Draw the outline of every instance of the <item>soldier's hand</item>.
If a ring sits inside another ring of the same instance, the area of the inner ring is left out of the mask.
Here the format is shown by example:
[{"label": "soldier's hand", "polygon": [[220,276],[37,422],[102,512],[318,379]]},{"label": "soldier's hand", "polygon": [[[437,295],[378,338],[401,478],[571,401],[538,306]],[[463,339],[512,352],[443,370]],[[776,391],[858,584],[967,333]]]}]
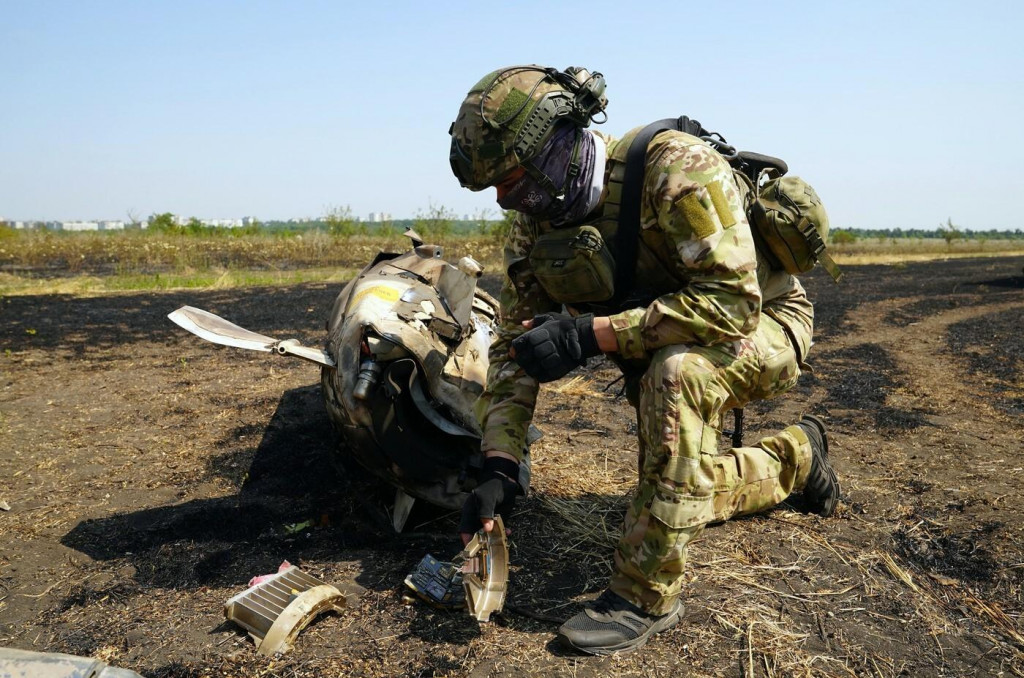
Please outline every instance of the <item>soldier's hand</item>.
[{"label": "soldier's hand", "polygon": [[490,456],[485,458],[478,485],[470,494],[463,506],[459,530],[464,545],[470,541],[475,533],[482,528],[489,532],[493,527],[495,515],[501,515],[506,523],[510,519],[516,496],[523,492],[518,480],[518,463],[503,457]]},{"label": "soldier's hand", "polygon": [[589,314],[574,317],[560,312],[535,316],[529,329],[513,341],[511,355],[527,374],[541,382],[553,381],[562,377],[575,368],[586,364],[587,359],[601,352],[593,326],[593,316]]}]

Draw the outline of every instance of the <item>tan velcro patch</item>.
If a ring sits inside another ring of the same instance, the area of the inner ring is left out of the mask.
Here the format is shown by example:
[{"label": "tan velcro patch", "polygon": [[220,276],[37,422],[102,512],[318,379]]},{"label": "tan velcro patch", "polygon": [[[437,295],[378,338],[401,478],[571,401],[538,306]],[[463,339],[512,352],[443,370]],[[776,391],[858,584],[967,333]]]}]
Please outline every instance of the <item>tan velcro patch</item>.
[{"label": "tan velcro patch", "polygon": [[720,181],[716,180],[709,183],[707,187],[711,197],[712,202],[719,216],[723,229],[727,229],[733,226],[737,221],[729,205],[721,185]]},{"label": "tan velcro patch", "polygon": [[676,201],[673,205],[681,211],[685,221],[691,228],[695,239],[702,240],[714,234],[718,229],[716,223],[695,192],[689,192]]}]

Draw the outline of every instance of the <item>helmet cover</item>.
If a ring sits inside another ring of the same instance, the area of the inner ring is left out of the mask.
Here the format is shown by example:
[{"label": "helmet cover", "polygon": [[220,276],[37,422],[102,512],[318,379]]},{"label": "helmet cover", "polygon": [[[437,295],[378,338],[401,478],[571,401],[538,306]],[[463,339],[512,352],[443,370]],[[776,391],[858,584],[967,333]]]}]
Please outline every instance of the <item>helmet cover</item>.
[{"label": "helmet cover", "polygon": [[580,127],[586,127],[597,112],[604,110],[608,100],[604,97],[604,80],[600,73],[591,74],[584,69],[570,68],[563,72],[535,65],[506,67],[487,74],[468,92],[449,131],[452,138],[450,161],[454,173],[463,186],[478,191],[493,185],[514,169],[535,156],[549,139],[558,120],[566,117]]}]

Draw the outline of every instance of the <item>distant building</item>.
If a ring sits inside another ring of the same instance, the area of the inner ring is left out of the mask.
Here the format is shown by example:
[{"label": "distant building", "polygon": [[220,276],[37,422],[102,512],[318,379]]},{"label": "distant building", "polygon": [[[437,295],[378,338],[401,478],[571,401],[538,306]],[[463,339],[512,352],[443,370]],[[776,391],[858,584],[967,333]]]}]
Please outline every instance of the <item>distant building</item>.
[{"label": "distant building", "polygon": [[200,220],[204,225],[217,228],[241,228],[243,225],[243,219],[205,219]]},{"label": "distant building", "polygon": [[392,217],[391,213],[379,212],[371,212],[369,214],[368,221],[372,223],[380,223],[385,222],[392,221]]},{"label": "distant building", "polygon": [[61,221],[38,221],[26,220],[9,222],[12,227],[18,229],[44,229],[56,231],[66,231],[71,232],[124,230],[127,224],[122,220],[108,220],[86,221],[79,220]]},{"label": "distant building", "polygon": [[64,222],[60,222],[62,231],[96,231],[100,230],[99,222],[91,221],[66,221]]},{"label": "distant building", "polygon": [[[214,228],[241,228],[246,220],[241,218],[233,219],[196,219],[204,226]],[[193,217],[183,217],[175,214],[171,216],[177,226],[186,226],[192,221]],[[246,219],[255,219],[248,216]]]}]

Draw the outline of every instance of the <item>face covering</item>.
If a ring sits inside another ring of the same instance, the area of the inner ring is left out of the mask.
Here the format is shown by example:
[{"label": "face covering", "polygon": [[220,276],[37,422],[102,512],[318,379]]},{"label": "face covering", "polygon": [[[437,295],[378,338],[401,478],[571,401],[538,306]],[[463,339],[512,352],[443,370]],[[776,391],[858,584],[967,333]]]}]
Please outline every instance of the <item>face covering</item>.
[{"label": "face covering", "polygon": [[[595,137],[587,131],[566,123],[558,128],[539,153],[531,162],[534,169],[549,178],[555,186],[565,191],[560,200],[529,174],[525,174],[497,203],[504,209],[517,211],[527,215],[552,222],[555,227],[568,224],[586,215],[596,203],[595,197],[600,198],[600,189],[593,191],[597,155]],[[579,173],[566,185],[566,180],[578,134],[580,143],[579,158]],[[603,168],[600,176],[603,182]]]},{"label": "face covering", "polygon": [[554,199],[552,195],[528,174],[524,174],[498,201],[499,206],[506,210],[513,210],[531,216],[539,216],[547,211]]}]

